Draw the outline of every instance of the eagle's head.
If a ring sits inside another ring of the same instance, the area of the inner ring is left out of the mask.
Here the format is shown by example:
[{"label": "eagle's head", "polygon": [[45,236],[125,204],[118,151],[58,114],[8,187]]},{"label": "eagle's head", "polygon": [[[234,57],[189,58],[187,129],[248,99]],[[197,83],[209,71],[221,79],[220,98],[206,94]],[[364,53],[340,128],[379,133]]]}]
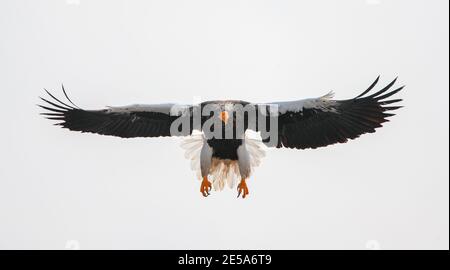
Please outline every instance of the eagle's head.
[{"label": "eagle's head", "polygon": [[219,119],[226,125],[230,122],[230,115],[232,118],[233,114],[234,107],[232,103],[225,103],[220,106],[220,113],[218,114]]}]

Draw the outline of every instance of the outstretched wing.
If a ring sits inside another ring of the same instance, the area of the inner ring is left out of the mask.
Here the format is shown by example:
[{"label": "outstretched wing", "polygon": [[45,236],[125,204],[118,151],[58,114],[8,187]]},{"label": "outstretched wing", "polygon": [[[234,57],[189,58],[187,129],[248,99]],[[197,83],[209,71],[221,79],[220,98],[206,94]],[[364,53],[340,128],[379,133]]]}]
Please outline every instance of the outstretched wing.
[{"label": "outstretched wing", "polygon": [[[148,137],[171,136],[170,126],[185,110],[189,110],[191,106],[183,106],[171,104],[139,105],[141,104],[119,107],[110,107],[100,110],[84,110],[75,105],[68,97],[63,86],[62,90],[68,102],[63,102],[46,90],[51,99],[40,98],[47,104],[43,105],[37,105],[46,110],[42,115],[49,119],[59,121],[55,124],[74,131],[88,132],[125,138],[138,137]],[[181,135],[188,135],[193,131],[190,129]]]},{"label": "outstretched wing", "polygon": [[362,134],[375,132],[375,129],[381,127],[383,122],[390,121],[386,118],[395,115],[389,112],[401,108],[401,106],[391,106],[402,99],[387,99],[401,90],[404,86],[391,91],[387,91],[396,83],[396,79],[380,90],[370,95],[366,95],[375,87],[379,79],[379,76],[368,89],[353,99],[343,100],[332,100],[333,92],[319,98],[302,100],[289,102],[284,102],[270,103],[278,107],[278,140],[277,144],[268,146],[284,147],[302,149],[323,147],[329,145],[337,143],[345,143],[350,139],[354,139],[358,137]]}]

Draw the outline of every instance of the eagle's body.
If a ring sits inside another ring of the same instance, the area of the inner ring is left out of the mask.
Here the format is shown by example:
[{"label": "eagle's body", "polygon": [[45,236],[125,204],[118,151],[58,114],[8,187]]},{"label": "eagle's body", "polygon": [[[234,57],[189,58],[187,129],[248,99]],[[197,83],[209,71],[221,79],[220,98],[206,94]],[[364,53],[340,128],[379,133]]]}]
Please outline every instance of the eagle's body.
[{"label": "eagle's body", "polygon": [[207,142],[208,146],[212,148],[212,157],[215,158],[219,159],[226,160],[226,159],[234,161],[238,160],[237,150],[243,143],[243,139],[208,139]]},{"label": "eagle's body", "polygon": [[[331,93],[321,97],[294,101],[259,104],[237,100],[209,101],[196,105],[157,104],[153,105],[132,105],[120,107],[111,107],[101,110],[84,110],[74,105],[62,88],[68,102],[63,102],[47,92],[54,100],[41,99],[52,106],[40,106],[48,111],[44,113],[48,119],[61,121],[57,124],[70,130],[116,136],[124,138],[139,137],[182,136],[186,138],[182,145],[186,152],[186,157],[191,160],[191,166],[202,180],[201,191],[204,196],[209,195],[210,189],[221,190],[226,185],[233,188],[239,179],[238,192],[244,197],[249,194],[246,182],[254,167],[258,166],[263,156],[265,147],[306,149],[321,147],[337,143],[345,143],[349,139],[354,139],[365,133],[372,133],[393,114],[386,112],[400,108],[399,106],[387,106],[402,100],[398,99],[385,100],[400,91],[403,87],[388,92],[396,80],[374,94],[367,95],[378,82],[378,78],[366,91],[355,98],[346,100],[333,100]],[[250,137],[251,131],[261,138]]]}]

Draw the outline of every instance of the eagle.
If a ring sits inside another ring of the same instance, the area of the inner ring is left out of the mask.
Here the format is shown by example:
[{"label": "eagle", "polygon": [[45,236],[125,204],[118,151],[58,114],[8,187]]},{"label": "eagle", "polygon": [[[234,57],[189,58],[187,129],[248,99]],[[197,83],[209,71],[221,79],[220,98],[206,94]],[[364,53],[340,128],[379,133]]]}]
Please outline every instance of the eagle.
[{"label": "eagle", "polygon": [[167,137],[171,136],[184,138],[180,146],[185,150],[185,157],[191,161],[191,166],[201,182],[200,189],[201,194],[206,197],[210,195],[212,189],[219,191],[226,186],[233,188],[237,186],[237,197],[246,198],[249,194],[247,182],[253,171],[260,163],[267,148],[313,149],[339,143],[345,143],[349,140],[357,138],[366,133],[373,133],[394,115],[393,111],[403,107],[396,104],[403,99],[393,99],[392,96],[402,90],[404,86],[393,88],[397,78],[378,91],[372,91],[379,81],[379,77],[364,91],[354,98],[342,100],[333,100],[334,92],[316,98],[279,102],[255,103],[239,100],[218,100],[202,102],[198,104],[186,105],[172,103],[147,105],[139,104],[117,107],[108,106],[99,110],[84,110],[73,103],[62,85],[62,92],[65,97],[64,102],[45,89],[48,98],[39,97],[44,103],[37,105],[46,110],[40,114],[58,122],[54,124],[73,131],[93,133],[124,138],[147,137]]}]

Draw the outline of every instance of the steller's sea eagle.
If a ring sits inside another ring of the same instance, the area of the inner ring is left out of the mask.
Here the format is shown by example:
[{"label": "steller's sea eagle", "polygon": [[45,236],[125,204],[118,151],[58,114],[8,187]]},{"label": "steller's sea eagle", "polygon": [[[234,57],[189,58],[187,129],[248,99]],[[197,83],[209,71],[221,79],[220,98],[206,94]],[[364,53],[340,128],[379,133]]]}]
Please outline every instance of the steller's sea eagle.
[{"label": "steller's sea eagle", "polygon": [[[49,119],[58,121],[57,125],[70,130],[115,136],[123,138],[142,137],[181,136],[185,138],[181,146],[185,149],[187,158],[191,160],[191,164],[201,182],[200,192],[206,197],[210,194],[211,189],[222,190],[226,184],[232,189],[237,182],[238,196],[246,197],[249,193],[246,182],[254,167],[258,166],[263,155],[265,147],[306,149],[322,147],[337,143],[344,143],[365,133],[372,133],[395,114],[387,113],[402,107],[392,105],[402,99],[387,99],[401,90],[404,86],[390,91],[396,79],[377,92],[369,94],[378,82],[379,76],[366,90],[355,98],[344,100],[334,100],[332,92],[318,98],[284,102],[254,103],[238,100],[209,101],[194,105],[161,104],[147,105],[138,104],[120,107],[109,107],[99,110],[85,110],[78,107],[71,101],[63,87],[62,91],[67,101],[63,102],[44,89],[52,99],[41,98],[46,104],[38,106],[46,110],[42,115]],[[251,131],[259,136],[251,136]]]}]

